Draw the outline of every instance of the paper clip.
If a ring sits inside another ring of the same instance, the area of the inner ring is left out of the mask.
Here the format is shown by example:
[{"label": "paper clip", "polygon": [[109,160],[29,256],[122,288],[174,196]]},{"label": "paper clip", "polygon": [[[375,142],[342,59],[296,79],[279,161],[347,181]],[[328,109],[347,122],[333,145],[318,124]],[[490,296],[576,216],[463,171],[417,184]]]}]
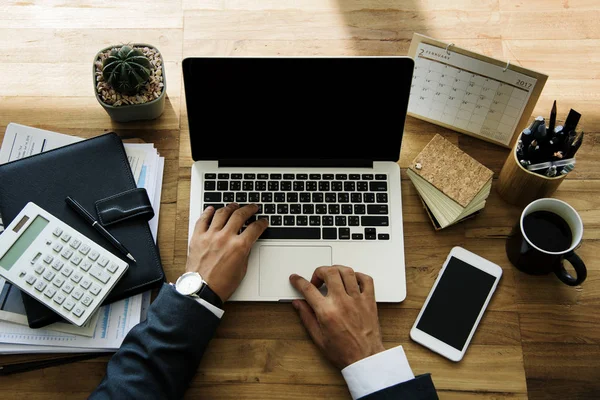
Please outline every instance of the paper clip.
[{"label": "paper clip", "polygon": [[455,43],[449,43],[446,47],[445,51],[446,51],[449,56],[451,54],[449,50],[450,47],[455,45],[453,44]]}]

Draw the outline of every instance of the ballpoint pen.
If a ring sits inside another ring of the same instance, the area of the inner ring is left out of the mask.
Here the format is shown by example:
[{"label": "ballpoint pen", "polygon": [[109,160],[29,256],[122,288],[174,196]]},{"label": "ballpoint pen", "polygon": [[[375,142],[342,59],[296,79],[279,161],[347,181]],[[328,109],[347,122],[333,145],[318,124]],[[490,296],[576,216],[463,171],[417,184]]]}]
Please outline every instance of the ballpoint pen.
[{"label": "ballpoint pen", "polygon": [[89,223],[95,229],[114,246],[120,251],[128,258],[135,262],[136,262],[135,258],[131,254],[119,241],[98,222],[94,218],[82,205],[68,195],[65,199],[66,203]]}]

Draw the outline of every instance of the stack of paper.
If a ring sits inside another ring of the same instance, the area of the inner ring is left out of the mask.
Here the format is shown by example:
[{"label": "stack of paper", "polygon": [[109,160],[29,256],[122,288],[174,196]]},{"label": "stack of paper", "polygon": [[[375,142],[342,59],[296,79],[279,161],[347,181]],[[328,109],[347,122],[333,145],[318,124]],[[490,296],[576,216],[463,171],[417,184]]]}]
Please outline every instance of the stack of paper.
[{"label": "stack of paper", "polygon": [[438,134],[430,141],[414,160],[407,170],[407,174],[415,186],[436,230],[441,229],[474,215],[485,207],[485,201],[490,194],[493,172]]},{"label": "stack of paper", "polygon": [[[126,334],[141,321],[145,320],[147,309],[150,303],[150,291],[101,307],[89,323],[80,328],[66,323],[56,323],[42,329],[30,329],[22,302],[20,292],[0,277],[0,353],[59,353],[82,352],[112,352],[119,348]],[[156,243],[164,166],[164,157],[161,158],[153,144],[135,144],[125,143],[125,149],[138,187],[146,188],[156,216],[148,222]],[[0,164],[43,152],[79,141],[84,139],[12,123],[8,125],[0,151]],[[0,218],[0,232],[2,232],[2,222]]]}]

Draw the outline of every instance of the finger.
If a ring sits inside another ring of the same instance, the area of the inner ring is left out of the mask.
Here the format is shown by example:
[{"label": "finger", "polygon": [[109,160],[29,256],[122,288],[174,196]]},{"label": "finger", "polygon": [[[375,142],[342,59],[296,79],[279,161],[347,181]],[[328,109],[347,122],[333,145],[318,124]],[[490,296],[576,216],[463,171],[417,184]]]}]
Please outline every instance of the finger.
[{"label": "finger", "polygon": [[315,282],[318,283],[320,282],[325,284],[327,286],[328,294],[330,293],[337,294],[346,293],[342,280],[339,269],[333,266],[322,266],[315,270],[311,279],[311,283]]},{"label": "finger", "polygon": [[247,228],[244,230],[240,236],[245,239],[250,246],[253,245],[267,228],[269,224],[267,219],[259,219],[249,224]]},{"label": "finger", "polygon": [[372,297],[375,298],[374,282],[371,276],[358,272],[355,273],[355,274],[360,287],[362,293]]},{"label": "finger", "polygon": [[224,229],[235,233],[239,232],[248,219],[258,211],[258,206],[255,204],[250,204],[236,210],[231,216],[226,224]]},{"label": "finger", "polygon": [[204,211],[198,219],[195,225],[194,232],[194,236],[199,235],[207,231],[209,227],[215,211],[214,207],[208,206]]},{"label": "finger", "polygon": [[340,272],[344,286],[348,295],[353,296],[359,295],[360,291],[357,279],[356,274],[352,268],[341,266],[337,266]]},{"label": "finger", "polygon": [[221,230],[226,224],[233,212],[239,208],[239,205],[236,203],[229,203],[228,205],[217,210],[214,215],[209,230]]},{"label": "finger", "polygon": [[290,282],[294,288],[300,292],[305,298],[307,302],[313,310],[317,310],[320,306],[320,302],[324,300],[323,296],[315,286],[302,277],[296,274],[292,274],[289,278]]},{"label": "finger", "polygon": [[324,343],[323,334],[319,323],[313,310],[307,302],[303,300],[294,300],[292,303],[293,306],[297,311],[303,324],[307,330],[309,334],[315,343],[319,348],[324,348]]}]

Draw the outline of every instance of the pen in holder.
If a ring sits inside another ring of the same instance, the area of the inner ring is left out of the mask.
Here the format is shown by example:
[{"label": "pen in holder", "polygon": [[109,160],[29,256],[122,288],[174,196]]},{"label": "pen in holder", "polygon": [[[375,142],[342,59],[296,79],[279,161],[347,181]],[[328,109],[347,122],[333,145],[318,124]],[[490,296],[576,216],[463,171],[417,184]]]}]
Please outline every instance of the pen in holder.
[{"label": "pen in holder", "polygon": [[517,157],[517,148],[520,142],[517,141],[506,160],[500,173],[496,187],[499,194],[506,201],[514,205],[524,206],[539,198],[550,197],[564,179],[567,174],[560,174],[553,177],[549,177],[529,170],[523,167]]}]

